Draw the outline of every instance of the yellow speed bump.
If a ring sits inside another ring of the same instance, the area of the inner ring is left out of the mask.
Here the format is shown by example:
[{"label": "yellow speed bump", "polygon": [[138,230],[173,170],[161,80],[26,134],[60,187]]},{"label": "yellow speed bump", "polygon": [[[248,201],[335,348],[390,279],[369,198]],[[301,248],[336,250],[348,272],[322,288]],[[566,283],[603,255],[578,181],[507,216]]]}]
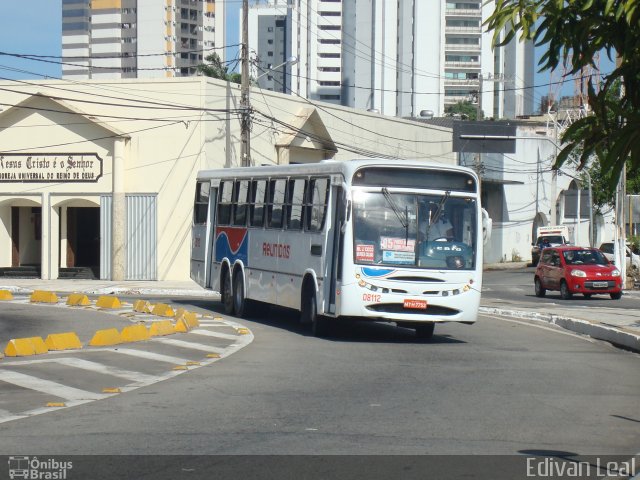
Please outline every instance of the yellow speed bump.
[{"label": "yellow speed bump", "polygon": [[19,338],[17,339],[11,339],[8,343],[5,349],[5,355],[11,357],[36,355],[36,348],[31,338]]},{"label": "yellow speed bump", "polygon": [[180,365],[179,366],[175,366],[174,365],[173,370],[188,370],[188,368],[189,367]]},{"label": "yellow speed bump", "polygon": [[163,320],[161,321],[152,322],[149,331],[150,336],[164,336],[174,334],[175,330],[174,326],[170,320]]},{"label": "yellow speed bump", "polygon": [[0,290],[0,300],[13,300],[13,296],[11,292],[7,290]]},{"label": "yellow speed bump", "polygon": [[137,324],[135,325],[131,325],[123,328],[121,334],[123,342],[136,342],[150,339],[150,334],[148,328],[143,324]]},{"label": "yellow speed bump", "polygon": [[87,295],[79,293],[73,293],[68,296],[66,304],[70,306],[87,306],[91,304],[90,300],[88,299]]},{"label": "yellow speed bump", "polygon": [[123,342],[122,336],[119,331],[115,327],[110,329],[105,329],[97,331],[92,338],[89,343],[90,346],[106,346],[119,344]]},{"label": "yellow speed bump", "polygon": [[30,297],[30,301],[33,303],[57,303],[58,299],[57,295],[53,292],[39,290],[35,290]]},{"label": "yellow speed bump", "polygon": [[210,353],[205,356],[208,358],[221,358],[220,354],[218,353]]},{"label": "yellow speed bump", "polygon": [[176,333],[185,333],[189,331],[190,329],[186,322],[184,318],[180,318],[176,321],[174,329]]},{"label": "yellow speed bump", "polygon": [[242,327],[240,328],[236,328],[236,331],[238,335],[245,335],[250,333],[250,330],[247,328]]},{"label": "yellow speed bump", "polygon": [[142,313],[150,313],[151,311],[151,306],[149,302],[144,300],[136,300],[133,305],[133,309],[135,312]]},{"label": "yellow speed bump", "polygon": [[48,402],[46,405],[46,407],[51,407],[49,408],[55,407],[59,408],[66,407],[66,403],[62,402]]},{"label": "yellow speed bump", "polygon": [[156,315],[166,317],[174,317],[175,313],[173,309],[169,305],[161,303],[154,305],[152,312],[150,312],[154,315]]},{"label": "yellow speed bump", "polygon": [[195,313],[193,312],[186,312],[183,317],[186,323],[190,330],[191,329],[196,328],[200,326],[199,322]]},{"label": "yellow speed bump", "polygon": [[121,389],[116,387],[117,388],[104,388],[102,389],[102,393],[110,394],[114,394],[121,393]]},{"label": "yellow speed bump", "polygon": [[122,305],[120,301],[117,297],[107,296],[100,296],[95,304],[99,308],[112,309],[121,308]]},{"label": "yellow speed bump", "polygon": [[77,335],[73,332],[64,332],[66,333],[51,334],[47,336],[45,342],[49,350],[58,350],[79,349],[83,347]]}]

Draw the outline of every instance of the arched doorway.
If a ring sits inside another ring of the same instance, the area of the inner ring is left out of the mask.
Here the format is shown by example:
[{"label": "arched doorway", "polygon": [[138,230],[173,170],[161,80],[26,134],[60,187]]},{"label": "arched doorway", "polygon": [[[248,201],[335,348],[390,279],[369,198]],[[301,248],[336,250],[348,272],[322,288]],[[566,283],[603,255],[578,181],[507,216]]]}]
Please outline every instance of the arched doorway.
[{"label": "arched doorway", "polygon": [[542,212],[538,212],[534,218],[532,226],[532,243],[536,242],[537,236],[537,232],[539,227],[548,226],[549,222],[546,215]]}]

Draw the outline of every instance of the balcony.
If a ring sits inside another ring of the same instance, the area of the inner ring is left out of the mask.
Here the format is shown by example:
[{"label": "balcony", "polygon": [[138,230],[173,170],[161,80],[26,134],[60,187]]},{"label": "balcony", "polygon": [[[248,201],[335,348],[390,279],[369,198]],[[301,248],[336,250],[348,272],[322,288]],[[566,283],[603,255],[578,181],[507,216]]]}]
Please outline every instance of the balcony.
[{"label": "balcony", "polygon": [[482,13],[480,8],[476,9],[446,9],[445,14],[448,17],[465,17],[480,18]]},{"label": "balcony", "polygon": [[480,25],[476,26],[445,26],[445,33],[448,33],[480,35],[482,34],[482,29]]},{"label": "balcony", "polygon": [[479,87],[479,79],[459,79],[445,78],[444,83],[445,87],[452,86],[460,86]]},{"label": "balcony", "polygon": [[480,51],[481,47],[479,43],[477,44],[445,44],[445,52],[449,51],[462,52],[473,52],[475,53]]},{"label": "balcony", "polygon": [[445,68],[458,69],[474,69],[481,70],[481,63],[478,61],[473,62],[471,61],[445,61]]}]

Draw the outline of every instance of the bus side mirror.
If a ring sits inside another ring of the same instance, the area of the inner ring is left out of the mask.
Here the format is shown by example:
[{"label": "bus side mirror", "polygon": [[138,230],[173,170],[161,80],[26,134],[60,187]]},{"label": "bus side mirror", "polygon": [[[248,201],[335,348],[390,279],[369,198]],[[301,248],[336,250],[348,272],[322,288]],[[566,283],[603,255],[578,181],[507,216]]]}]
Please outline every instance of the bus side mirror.
[{"label": "bus side mirror", "polygon": [[482,218],[483,240],[483,244],[486,245],[489,241],[491,237],[492,231],[492,220],[489,216],[488,212],[483,208],[481,210],[482,214]]}]

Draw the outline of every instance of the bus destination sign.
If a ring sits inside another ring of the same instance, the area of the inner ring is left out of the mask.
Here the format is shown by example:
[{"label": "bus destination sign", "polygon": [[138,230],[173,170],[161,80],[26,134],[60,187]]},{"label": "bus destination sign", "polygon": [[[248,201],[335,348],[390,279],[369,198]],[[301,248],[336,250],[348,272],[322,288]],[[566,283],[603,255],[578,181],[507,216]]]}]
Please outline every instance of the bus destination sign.
[{"label": "bus destination sign", "polygon": [[51,153],[0,153],[0,183],[17,182],[63,183],[74,182],[97,182],[103,173],[103,160],[95,153],[75,153],[71,154]]}]

